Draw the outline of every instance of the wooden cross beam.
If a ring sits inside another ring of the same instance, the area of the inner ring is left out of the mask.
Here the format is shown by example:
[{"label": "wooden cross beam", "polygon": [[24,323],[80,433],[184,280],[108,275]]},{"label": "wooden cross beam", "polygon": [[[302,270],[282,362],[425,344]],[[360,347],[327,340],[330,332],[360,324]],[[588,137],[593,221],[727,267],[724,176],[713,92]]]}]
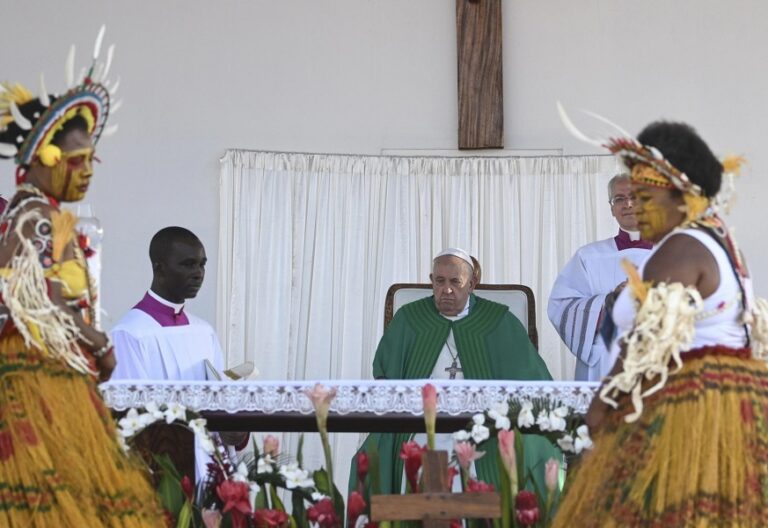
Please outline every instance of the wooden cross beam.
[{"label": "wooden cross beam", "polygon": [[498,493],[485,492],[457,494],[450,492],[450,484],[448,480],[448,459],[446,451],[426,451],[423,456],[423,493],[400,495],[375,495],[371,497],[371,520],[375,522],[388,521],[421,520],[425,528],[449,528],[451,519],[472,518],[501,518],[501,499]]},{"label": "wooden cross beam", "polygon": [[503,88],[502,65],[502,27],[501,8],[502,0],[456,0],[458,68],[459,149],[503,148]]}]

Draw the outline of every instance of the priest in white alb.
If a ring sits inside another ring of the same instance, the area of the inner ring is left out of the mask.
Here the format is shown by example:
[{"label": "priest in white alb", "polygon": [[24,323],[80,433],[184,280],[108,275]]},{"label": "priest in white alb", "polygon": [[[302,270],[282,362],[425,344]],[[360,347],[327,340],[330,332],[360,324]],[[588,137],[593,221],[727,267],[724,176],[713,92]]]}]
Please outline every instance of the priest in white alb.
[{"label": "priest in white alb", "polygon": [[637,266],[648,256],[652,244],[640,240],[634,208],[635,197],[632,193],[629,178],[626,174],[619,174],[611,179],[608,185],[609,201],[612,214],[619,225],[619,233],[614,237],[591,243],[579,248],[558,276],[551,291],[547,310],[548,316],[561,338],[576,357],[577,361],[575,375],[576,381],[600,381],[612,368],[604,337],[600,335],[600,330],[614,300],[625,284],[626,275],[620,263],[625,258]]}]

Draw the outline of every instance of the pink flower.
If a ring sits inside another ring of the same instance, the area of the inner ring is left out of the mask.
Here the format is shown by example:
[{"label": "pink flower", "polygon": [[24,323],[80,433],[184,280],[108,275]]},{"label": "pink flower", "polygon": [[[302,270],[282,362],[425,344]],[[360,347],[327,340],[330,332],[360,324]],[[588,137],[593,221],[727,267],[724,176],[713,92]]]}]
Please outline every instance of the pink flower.
[{"label": "pink flower", "polygon": [[559,475],[559,463],[555,458],[550,458],[547,462],[545,468],[545,484],[549,492],[551,493],[555,491],[558,485]]},{"label": "pink flower", "polygon": [[515,507],[516,519],[521,526],[532,526],[538,522],[540,514],[536,495],[530,491],[524,490],[517,495],[515,502]]},{"label": "pink flower", "polygon": [[331,402],[335,397],[337,393],[337,388],[326,389],[321,383],[316,383],[312,390],[308,389],[304,391],[313,404],[319,429],[322,431],[326,430],[327,419]]},{"label": "pink flower", "polygon": [[513,430],[500,430],[498,433],[498,441],[500,454],[505,468],[511,479],[517,477],[515,445],[515,434]]},{"label": "pink flower", "polygon": [[222,517],[221,513],[217,510],[205,510],[205,508],[202,512],[202,518],[205,528],[219,528],[222,521]]},{"label": "pink flower", "polygon": [[403,442],[400,453],[400,458],[404,460],[404,465],[406,477],[410,485],[411,489],[414,493],[418,493],[418,472],[422,464],[422,454],[426,451],[426,447],[418,445],[414,440],[407,442]]},{"label": "pink flower", "polygon": [[469,479],[467,485],[467,492],[491,492],[495,491],[494,486],[479,480]]},{"label": "pink flower", "polygon": [[255,511],[253,515],[253,520],[257,528],[265,528],[282,527],[288,525],[289,517],[286,511],[262,508]]},{"label": "pink flower", "polygon": [[486,453],[481,451],[476,451],[476,447],[472,444],[468,442],[456,442],[454,445],[454,451],[456,454],[459,464],[464,471],[468,471],[472,462],[482,457]]},{"label": "pink flower", "polygon": [[279,438],[272,435],[266,435],[264,439],[263,446],[263,453],[271,456],[274,460],[279,454],[279,450],[280,442]]},{"label": "pink flower", "polygon": [[358,491],[354,491],[349,495],[347,508],[348,526],[354,527],[359,516],[363,514],[366,510],[367,505],[362,495]]},{"label": "pink flower", "polygon": [[331,528],[341,526],[340,520],[336,514],[333,504],[329,498],[325,498],[314,505],[307,510],[307,516],[310,521],[318,524],[322,528]]},{"label": "pink flower", "polygon": [[362,451],[357,455],[357,475],[359,483],[364,484],[365,479],[369,470],[369,458],[366,452]]},{"label": "pink flower", "polygon": [[428,444],[430,449],[434,449],[434,439],[436,422],[437,408],[437,394],[435,386],[428,383],[422,389],[424,416],[426,432],[428,437]]},{"label": "pink flower", "polygon": [[246,483],[227,480],[218,485],[216,489],[219,498],[224,502],[223,513],[230,512],[233,528],[240,528],[246,526],[246,515],[250,515],[252,510],[249,498],[249,487]]}]

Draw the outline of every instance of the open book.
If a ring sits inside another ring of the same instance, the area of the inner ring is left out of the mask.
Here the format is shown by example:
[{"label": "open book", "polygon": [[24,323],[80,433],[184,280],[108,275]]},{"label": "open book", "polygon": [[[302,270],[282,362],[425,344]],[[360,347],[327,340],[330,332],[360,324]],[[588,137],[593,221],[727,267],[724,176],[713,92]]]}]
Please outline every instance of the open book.
[{"label": "open book", "polygon": [[235,380],[246,379],[252,376],[258,376],[259,372],[251,361],[247,361],[241,364],[224,371],[218,371],[212,363],[207,359],[204,360],[206,371],[206,379],[210,381],[220,381],[230,379]]}]

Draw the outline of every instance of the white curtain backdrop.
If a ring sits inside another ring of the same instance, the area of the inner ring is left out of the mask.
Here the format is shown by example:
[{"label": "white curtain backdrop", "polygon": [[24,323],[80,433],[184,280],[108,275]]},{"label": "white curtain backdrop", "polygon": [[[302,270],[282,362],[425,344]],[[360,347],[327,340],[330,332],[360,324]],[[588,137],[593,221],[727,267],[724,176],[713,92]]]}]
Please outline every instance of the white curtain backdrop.
[{"label": "white curtain backdrop", "polygon": [[[229,366],[251,359],[258,367],[261,379],[370,379],[373,354],[382,333],[385,293],[391,284],[401,282],[428,282],[432,256],[445,247],[460,246],[479,258],[485,283],[520,283],[531,287],[535,294],[539,350],[555,379],[572,380],[575,363],[546,317],[546,302],[557,273],[580,245],[616,234],[617,228],[607,205],[607,182],[619,167],[613,157],[595,156],[584,157],[448,158],[303,154],[229,150],[221,160],[217,326]],[[357,437],[339,434],[334,446],[338,483],[343,487]],[[308,441],[304,458],[321,463],[320,451]]]}]

